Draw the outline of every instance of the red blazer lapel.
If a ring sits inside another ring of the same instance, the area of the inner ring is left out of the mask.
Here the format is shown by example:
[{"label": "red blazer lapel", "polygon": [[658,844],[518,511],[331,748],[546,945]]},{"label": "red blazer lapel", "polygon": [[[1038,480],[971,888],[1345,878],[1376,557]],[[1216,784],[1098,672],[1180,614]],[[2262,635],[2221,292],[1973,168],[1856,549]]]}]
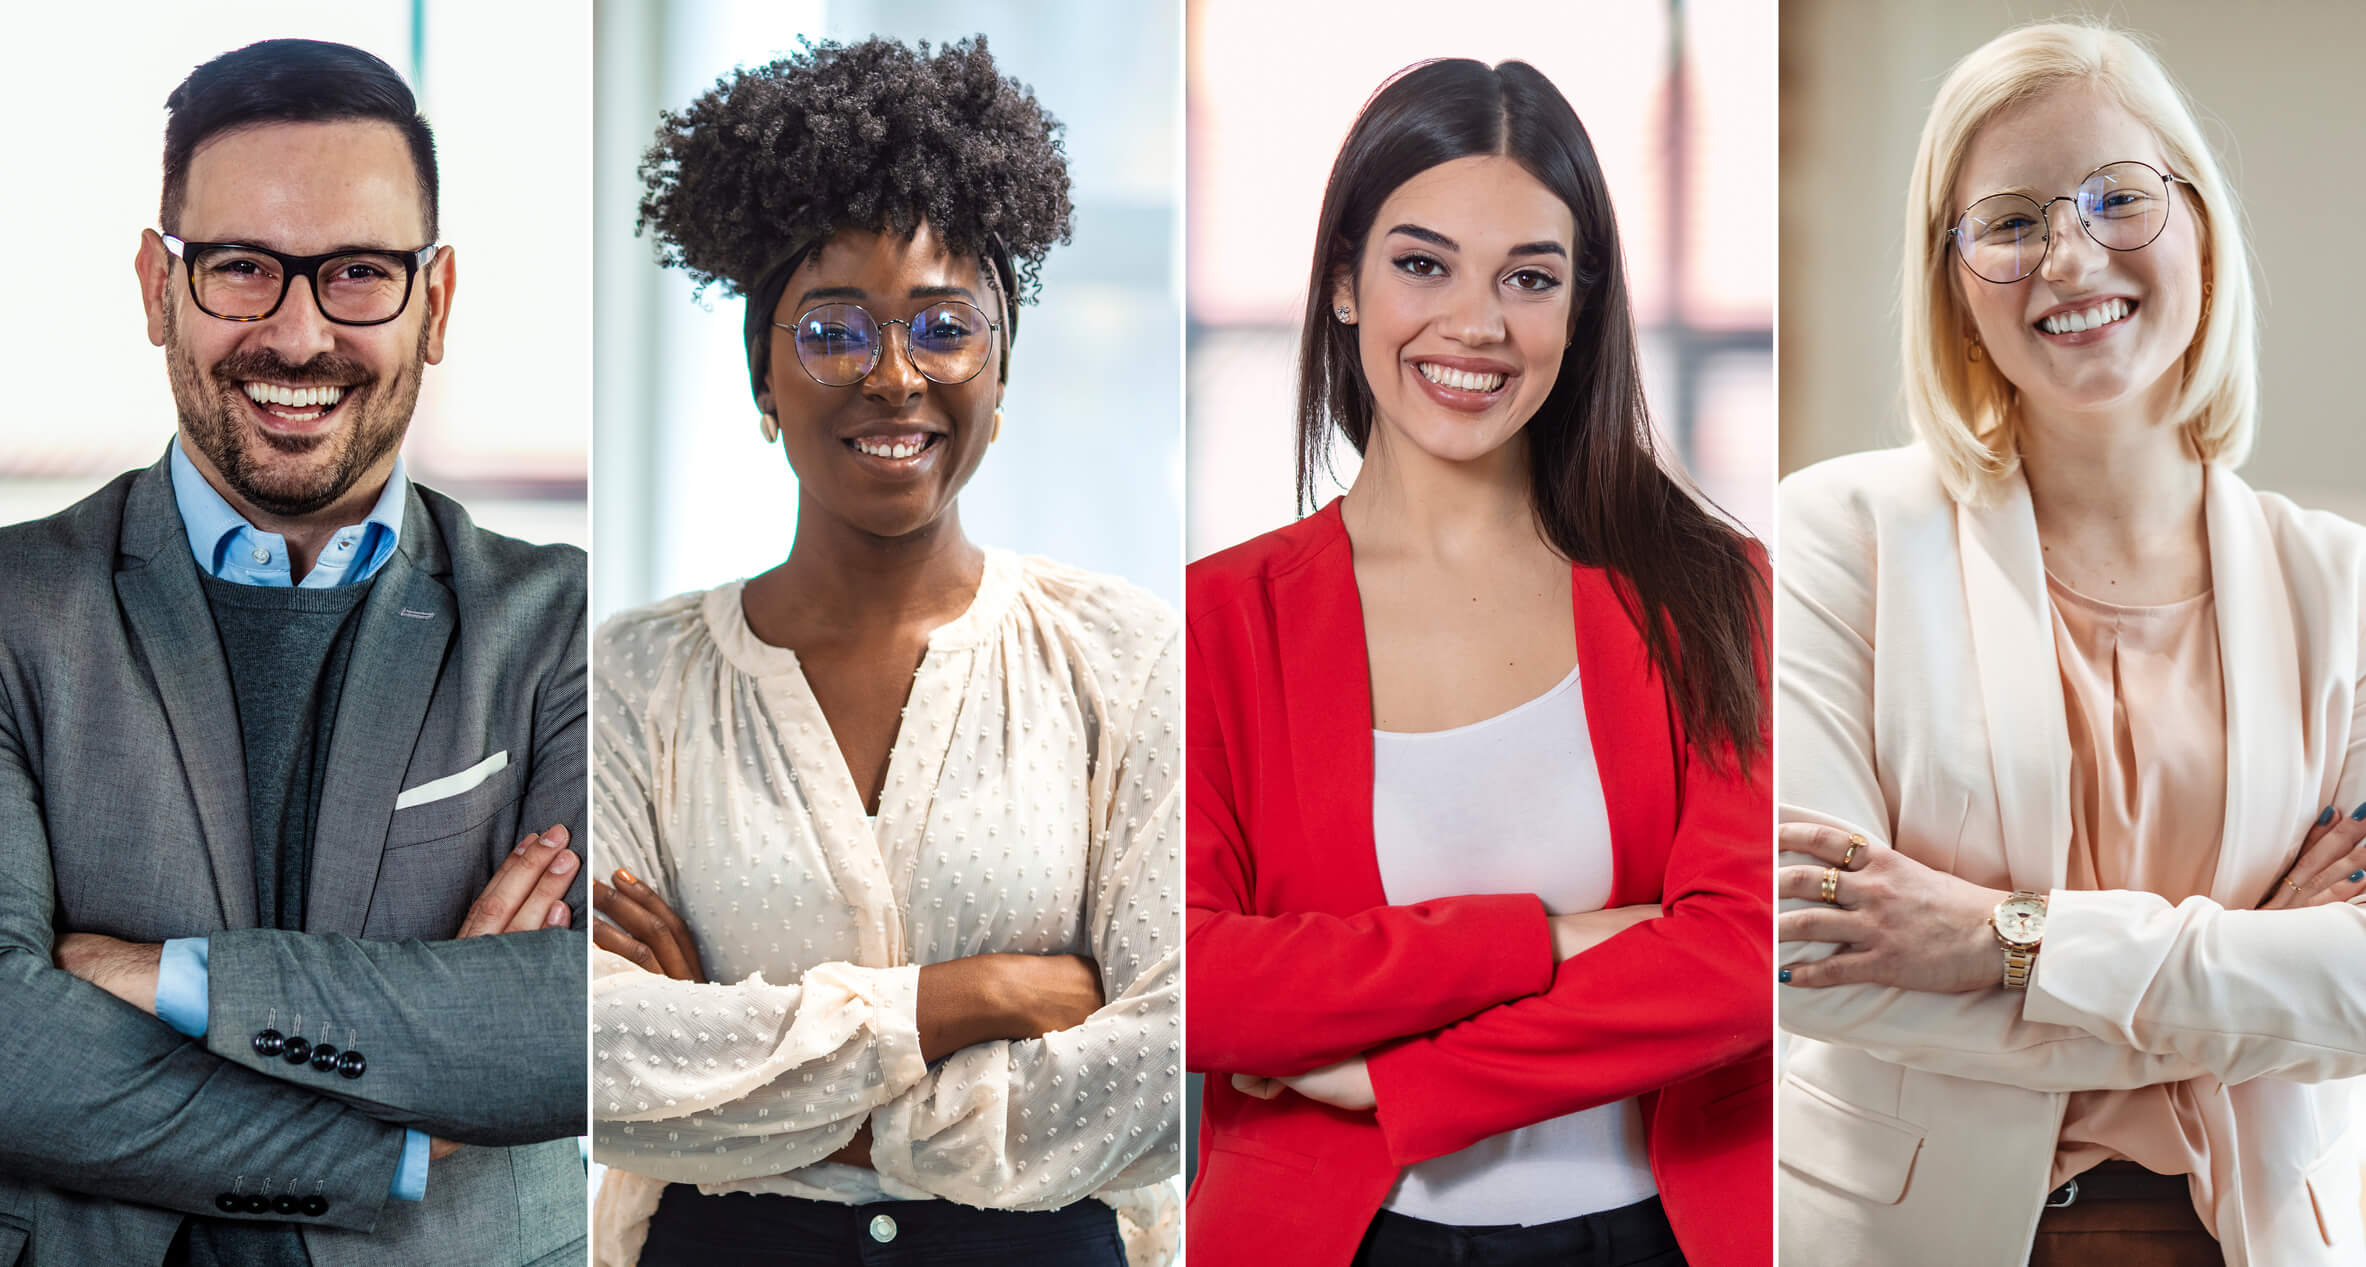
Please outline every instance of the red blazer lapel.
[{"label": "red blazer lapel", "polygon": [[1336,498],[1311,519],[1323,536],[1298,567],[1274,582],[1275,616],[1281,650],[1283,698],[1292,744],[1290,758],[1297,809],[1310,829],[1301,835],[1308,855],[1293,873],[1314,880],[1319,888],[1287,893],[1284,908],[1353,912],[1386,903],[1373,845],[1373,750],[1368,653],[1351,547]]},{"label": "red blazer lapel", "polygon": [[1574,569],[1573,596],[1580,681],[1589,734],[1604,794],[1613,847],[1613,885],[1609,906],[1658,901],[1676,820],[1676,751],[1665,691],[1639,631],[1609,572],[1581,565]]}]

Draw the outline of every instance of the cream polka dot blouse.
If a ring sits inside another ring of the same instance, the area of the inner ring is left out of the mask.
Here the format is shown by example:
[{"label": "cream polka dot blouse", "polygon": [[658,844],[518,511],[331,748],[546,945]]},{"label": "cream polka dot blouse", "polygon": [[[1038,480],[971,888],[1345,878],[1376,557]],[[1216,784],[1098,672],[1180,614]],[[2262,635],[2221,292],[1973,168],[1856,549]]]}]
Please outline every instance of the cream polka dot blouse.
[{"label": "cream polka dot blouse", "polygon": [[[846,1202],[940,1197],[979,1207],[1044,1211],[1096,1196],[1118,1208],[1134,1263],[1172,1259],[1181,1095],[1180,622],[1158,599],[1119,580],[991,550],[970,609],[931,635],[905,707],[873,822],[793,652],[758,641],[741,614],[741,582],[623,613],[602,625],[596,644],[591,844],[600,874],[622,865],[661,895],[693,929],[712,985],[669,980],[594,950],[595,1156],[607,1166],[597,1212],[601,1263],[634,1263],[663,1182]],[[926,1066],[914,1017],[918,965],[990,952],[1080,953],[1098,961],[1106,1004],[1082,1025],[1033,1040],[978,1043]],[[825,1162],[869,1121],[873,1170]]]}]

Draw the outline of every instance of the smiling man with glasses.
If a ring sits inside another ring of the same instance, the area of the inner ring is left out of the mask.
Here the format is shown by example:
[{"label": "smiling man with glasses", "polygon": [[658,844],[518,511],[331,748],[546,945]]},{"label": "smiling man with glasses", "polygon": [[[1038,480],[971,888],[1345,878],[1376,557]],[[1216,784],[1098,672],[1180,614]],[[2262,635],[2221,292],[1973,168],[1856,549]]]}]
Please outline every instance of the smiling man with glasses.
[{"label": "smiling man with glasses", "polygon": [[585,814],[584,557],[571,547],[533,547],[479,530],[453,501],[410,482],[399,454],[427,366],[440,361],[456,283],[454,251],[438,242],[434,141],[409,89],[381,59],[344,45],[278,39],[200,65],[169,98],[160,227],[142,233],[135,262],[151,341],[164,349],[179,425],[163,457],[51,518],[0,530],[0,1104],[0,1262],[228,1267],[580,1262],[583,1236],[584,971],[578,831]]}]

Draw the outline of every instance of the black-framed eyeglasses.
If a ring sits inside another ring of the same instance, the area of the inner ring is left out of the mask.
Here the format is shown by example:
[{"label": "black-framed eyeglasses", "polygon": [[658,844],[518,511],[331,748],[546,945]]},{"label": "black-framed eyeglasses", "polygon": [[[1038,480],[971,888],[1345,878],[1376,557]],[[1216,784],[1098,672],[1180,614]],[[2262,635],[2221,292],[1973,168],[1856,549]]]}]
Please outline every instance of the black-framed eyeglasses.
[{"label": "black-framed eyeglasses", "polygon": [[357,326],[381,325],[402,314],[418,273],[439,248],[435,243],[415,250],[347,250],[309,256],[291,255],[251,244],[219,242],[191,242],[169,234],[159,234],[168,250],[185,264],[190,292],[200,310],[219,319],[243,322],[266,320],[282,305],[295,276],[310,278],[317,309],[332,323]]},{"label": "black-framed eyeglasses", "polygon": [[1973,202],[1946,233],[1973,274],[1998,285],[2017,282],[2037,272],[2050,248],[2050,209],[2055,202],[2070,201],[2084,230],[2097,244],[2116,252],[2136,251],[2156,240],[2166,225],[2172,205],[2170,185],[2193,183],[2134,160],[2104,164],[2088,175],[2074,192],[2041,202],[2017,193],[1993,194]]},{"label": "black-framed eyeglasses", "polygon": [[816,383],[836,387],[852,386],[866,379],[878,365],[886,344],[885,327],[899,325],[906,327],[908,359],[923,376],[938,384],[955,385],[975,378],[990,358],[998,322],[989,320],[981,309],[965,301],[951,300],[930,304],[908,319],[879,320],[857,303],[824,303],[808,310],[791,323],[772,323],[791,332],[799,363]]}]

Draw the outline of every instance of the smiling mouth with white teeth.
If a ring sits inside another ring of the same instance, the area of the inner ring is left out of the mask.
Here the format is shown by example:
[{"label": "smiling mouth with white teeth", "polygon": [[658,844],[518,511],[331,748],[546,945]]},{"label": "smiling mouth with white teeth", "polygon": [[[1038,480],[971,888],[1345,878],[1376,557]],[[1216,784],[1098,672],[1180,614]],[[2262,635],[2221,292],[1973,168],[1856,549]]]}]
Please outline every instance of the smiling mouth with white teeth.
[{"label": "smiling mouth with white teeth", "polygon": [[844,442],[857,451],[871,457],[890,460],[903,460],[913,458],[931,449],[944,438],[937,433],[919,433],[906,435],[857,437]]},{"label": "smiling mouth with white teeth", "polygon": [[240,385],[243,391],[253,402],[275,417],[291,422],[308,422],[316,420],[337,408],[347,392],[346,387],[331,385],[296,388],[261,382],[247,382]]},{"label": "smiling mouth with white teeth", "polygon": [[2122,299],[2109,299],[2084,309],[2052,314],[2033,324],[2045,334],[2075,334],[2102,327],[2125,319],[2134,313],[2137,306],[2133,301]]},{"label": "smiling mouth with white teeth", "polygon": [[1428,362],[1420,362],[1416,364],[1420,373],[1431,382],[1451,389],[1483,394],[1499,391],[1508,377],[1501,373],[1474,373],[1452,369]]}]

